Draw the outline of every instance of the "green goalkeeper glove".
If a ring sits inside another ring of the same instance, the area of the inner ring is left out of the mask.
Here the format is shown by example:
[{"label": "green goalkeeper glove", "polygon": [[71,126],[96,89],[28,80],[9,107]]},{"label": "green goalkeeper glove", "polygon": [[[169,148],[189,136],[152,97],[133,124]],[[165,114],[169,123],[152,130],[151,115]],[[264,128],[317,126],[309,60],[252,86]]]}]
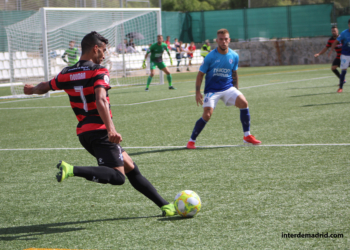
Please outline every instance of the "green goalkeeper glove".
[{"label": "green goalkeeper glove", "polygon": [[170,64],[173,65],[173,62],[171,56],[170,59]]},{"label": "green goalkeeper glove", "polygon": [[143,69],[147,68],[146,67],[146,60],[144,60],[142,66]]}]

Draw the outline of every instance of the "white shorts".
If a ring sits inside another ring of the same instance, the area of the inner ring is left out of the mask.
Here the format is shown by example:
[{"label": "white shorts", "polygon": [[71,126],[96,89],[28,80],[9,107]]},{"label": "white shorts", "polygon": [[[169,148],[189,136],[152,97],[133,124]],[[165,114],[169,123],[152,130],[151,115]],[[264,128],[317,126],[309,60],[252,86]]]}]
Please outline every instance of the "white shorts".
[{"label": "white shorts", "polygon": [[226,106],[230,106],[235,105],[236,98],[240,95],[242,95],[242,94],[239,90],[234,87],[233,87],[221,92],[209,93],[205,94],[204,98],[203,107],[210,107],[215,109],[216,105],[220,98],[223,102],[224,102]]},{"label": "white shorts", "polygon": [[340,69],[344,70],[348,68],[350,63],[350,56],[345,55],[341,55],[340,59],[341,63],[340,65]]}]

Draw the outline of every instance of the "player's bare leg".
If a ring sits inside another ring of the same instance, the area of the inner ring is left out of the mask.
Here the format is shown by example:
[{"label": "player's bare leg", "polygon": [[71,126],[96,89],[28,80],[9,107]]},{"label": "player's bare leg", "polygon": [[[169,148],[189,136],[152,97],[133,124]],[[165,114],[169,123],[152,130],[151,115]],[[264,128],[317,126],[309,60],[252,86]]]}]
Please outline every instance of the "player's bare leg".
[{"label": "player's bare leg", "polygon": [[203,113],[202,117],[204,121],[208,122],[210,119],[214,110],[213,108],[209,107],[204,107],[203,112]]},{"label": "player's bare leg", "polygon": [[163,68],[162,70],[167,76],[168,83],[169,85],[169,89],[173,90],[177,89],[173,87],[172,84],[172,76],[170,72],[167,67]]},{"label": "player's bare leg", "polygon": [[135,189],[154,202],[157,206],[161,208],[163,216],[172,216],[176,214],[176,211],[174,205],[169,203],[160,196],[155,188],[140,172],[137,165],[125,151],[122,154],[123,156],[125,173],[131,184]]},{"label": "player's bare leg", "polygon": [[189,56],[189,63],[187,69],[187,71],[190,71],[190,66],[192,66],[191,62],[192,60]]},{"label": "player's bare leg", "polygon": [[242,94],[237,97],[235,102],[235,106],[240,109],[240,117],[243,129],[244,135],[243,142],[255,145],[261,144],[261,141],[257,140],[254,136],[250,134],[250,115],[249,110],[248,103],[246,99],[243,94]]}]

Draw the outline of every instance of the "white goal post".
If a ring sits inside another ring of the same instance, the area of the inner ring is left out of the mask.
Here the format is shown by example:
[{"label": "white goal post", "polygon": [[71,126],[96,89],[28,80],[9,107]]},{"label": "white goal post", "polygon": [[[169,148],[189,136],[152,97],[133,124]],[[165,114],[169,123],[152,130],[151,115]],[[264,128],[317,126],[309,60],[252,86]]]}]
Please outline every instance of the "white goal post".
[{"label": "white goal post", "polygon": [[[45,8],[40,9],[37,13],[22,21],[6,27],[10,59],[10,82],[34,82],[48,81],[57,75],[68,64],[63,61],[68,59],[64,52],[69,48],[70,41],[74,41],[79,57],[81,53],[80,43],[83,37],[92,31],[98,32],[109,40],[107,51],[103,65],[110,70],[111,85],[127,85],[146,84],[149,70],[142,68],[142,62],[149,46],[157,41],[157,35],[162,34],[161,23],[161,10],[157,8],[61,8]],[[161,70],[153,79],[152,84],[165,84]],[[135,46],[124,46],[125,42]]]}]

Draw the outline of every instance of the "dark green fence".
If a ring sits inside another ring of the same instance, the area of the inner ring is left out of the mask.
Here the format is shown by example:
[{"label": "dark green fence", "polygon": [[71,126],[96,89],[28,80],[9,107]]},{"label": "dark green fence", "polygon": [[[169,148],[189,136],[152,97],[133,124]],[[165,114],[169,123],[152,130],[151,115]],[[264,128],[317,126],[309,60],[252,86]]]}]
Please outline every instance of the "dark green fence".
[{"label": "dark green fence", "polygon": [[346,16],[341,16],[337,18],[337,24],[339,32],[340,34],[343,30],[348,29],[349,29],[348,22],[349,18],[350,20],[350,15],[344,15]]},{"label": "dark green fence", "polygon": [[[173,12],[162,12],[163,28],[163,34],[179,38],[185,42],[202,42],[207,39],[214,39],[218,29],[225,28],[229,30],[232,39],[248,40],[254,38],[261,37],[269,39],[274,38],[287,38],[306,37],[329,36],[333,15],[333,4],[320,4],[318,5],[307,5],[276,7],[230,10],[178,13],[175,16]],[[177,25],[181,27],[181,31],[177,30],[175,33],[172,29]]]}]

